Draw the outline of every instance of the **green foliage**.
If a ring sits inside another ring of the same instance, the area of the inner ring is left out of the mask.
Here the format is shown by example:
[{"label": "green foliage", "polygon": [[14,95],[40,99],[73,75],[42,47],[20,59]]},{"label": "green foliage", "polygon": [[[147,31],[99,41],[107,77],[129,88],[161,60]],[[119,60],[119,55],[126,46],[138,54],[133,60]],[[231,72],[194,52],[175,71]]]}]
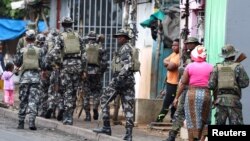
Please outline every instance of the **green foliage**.
[{"label": "green foliage", "polygon": [[11,7],[11,2],[15,1],[13,0],[0,0],[0,17],[12,18],[19,19],[23,18],[25,15],[26,14],[24,9],[18,9],[12,10]]}]

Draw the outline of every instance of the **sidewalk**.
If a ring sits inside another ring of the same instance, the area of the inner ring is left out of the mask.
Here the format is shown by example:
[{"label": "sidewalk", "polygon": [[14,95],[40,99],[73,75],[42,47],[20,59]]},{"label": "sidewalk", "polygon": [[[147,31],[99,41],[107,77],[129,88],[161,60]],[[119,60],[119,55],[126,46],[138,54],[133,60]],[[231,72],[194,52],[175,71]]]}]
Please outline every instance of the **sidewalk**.
[{"label": "sidewalk", "polygon": [[[99,123],[100,127],[102,126],[102,122],[95,121],[93,120],[90,122],[84,122],[84,116],[85,118],[84,112],[78,120],[77,115],[74,115],[74,122],[73,126],[64,125],[60,122],[54,119],[46,119],[39,117],[38,116],[36,122],[37,126],[43,126],[60,130],[70,134],[81,136],[83,136],[89,139],[95,140],[106,141],[115,141],[122,140],[123,137],[125,133],[125,129],[123,125],[116,125],[111,127],[112,129],[112,136],[108,136],[103,134],[97,134],[93,132],[92,133],[92,129],[97,128]],[[139,125],[138,127],[134,127],[133,134],[133,140],[136,141],[160,141],[165,140],[168,134],[168,131],[156,130],[152,130],[147,126],[149,125]],[[19,101],[18,98],[18,93],[16,90],[15,95],[15,107],[17,107],[17,109],[13,110],[6,109],[0,107],[0,113],[11,118],[18,119],[17,117]],[[3,92],[1,89],[0,91],[0,104],[2,101],[3,96]],[[176,141],[180,141],[180,138],[177,138]]]}]

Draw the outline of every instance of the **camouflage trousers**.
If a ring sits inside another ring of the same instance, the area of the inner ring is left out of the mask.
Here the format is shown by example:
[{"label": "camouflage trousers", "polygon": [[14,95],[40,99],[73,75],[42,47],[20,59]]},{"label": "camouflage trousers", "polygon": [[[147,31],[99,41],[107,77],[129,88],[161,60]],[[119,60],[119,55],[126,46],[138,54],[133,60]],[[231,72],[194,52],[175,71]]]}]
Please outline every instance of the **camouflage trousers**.
[{"label": "camouflage trousers", "polygon": [[[63,110],[64,106],[63,108],[63,97],[60,85],[60,82],[56,82],[57,79],[58,81],[60,76],[56,76],[56,75],[55,71],[52,71],[50,78],[50,84],[48,92],[48,109],[53,109],[58,108],[59,110]],[[57,85],[58,85],[58,89],[56,92],[55,87]]]},{"label": "camouflage trousers", "polygon": [[19,89],[19,98],[20,102],[19,111],[18,115],[19,121],[24,121],[25,119],[26,114],[30,114],[29,116],[29,120],[32,121],[34,121],[37,115],[38,111],[39,100],[39,96],[41,92],[40,91],[40,87],[39,83],[30,84],[26,83],[21,83]]},{"label": "camouflage trousers", "polygon": [[177,108],[175,112],[174,117],[172,128],[171,130],[176,132],[177,134],[180,130],[180,129],[182,126],[185,119],[184,105],[185,101],[186,94],[188,89],[186,87],[179,98]]},{"label": "camouflage trousers", "polygon": [[83,89],[85,94],[84,97],[83,104],[85,111],[90,111],[90,98],[92,95],[93,99],[93,109],[99,110],[98,109],[98,108],[100,104],[100,98],[102,89],[101,80],[101,76],[99,75],[88,75],[87,81],[86,79],[83,84]]},{"label": "camouflage trousers", "polygon": [[229,125],[241,125],[245,124],[243,122],[242,109],[237,107],[224,106],[220,105],[216,105],[216,111],[215,115],[216,125],[225,125],[226,123],[227,117],[229,120]]},{"label": "camouflage trousers", "polygon": [[51,84],[47,82],[49,82],[49,75],[45,80],[41,80],[40,84],[41,88],[40,102],[39,109],[39,110],[41,113],[46,112],[46,111],[48,108],[47,99],[48,101],[48,94],[49,84]]},{"label": "camouflage trousers", "polygon": [[80,79],[80,73],[67,73],[66,71],[62,70],[62,71],[60,74],[61,83],[60,88],[62,89],[62,93],[64,102],[63,104],[64,106],[63,123],[66,124],[73,124],[73,116],[74,110],[76,106],[76,94]]},{"label": "camouflage trousers", "polygon": [[103,114],[103,121],[109,121],[110,119],[110,106],[108,105],[105,107],[103,107],[104,105],[110,97],[114,94],[116,95],[112,98],[114,99],[117,94],[119,94],[121,98],[121,101],[124,113],[125,113],[126,124],[125,127],[128,128],[132,128],[134,125],[134,112],[135,94],[134,85],[131,84],[131,86],[121,87],[116,88],[111,86],[106,87],[106,88],[104,91],[102,96],[101,97],[101,104],[103,108],[102,110]]}]

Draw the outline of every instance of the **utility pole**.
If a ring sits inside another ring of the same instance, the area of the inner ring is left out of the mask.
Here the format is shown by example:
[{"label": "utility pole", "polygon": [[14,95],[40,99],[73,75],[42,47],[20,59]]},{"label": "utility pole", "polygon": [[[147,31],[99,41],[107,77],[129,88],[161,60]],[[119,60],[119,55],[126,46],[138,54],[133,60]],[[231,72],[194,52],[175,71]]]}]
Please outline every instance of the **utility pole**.
[{"label": "utility pole", "polygon": [[[189,33],[189,0],[186,0],[185,7],[185,12],[183,16],[180,18],[185,18],[185,24],[183,30],[182,28],[181,36],[184,42],[187,40]],[[182,44],[183,46],[182,45],[180,53],[181,59],[181,66],[183,66],[185,60],[183,60],[183,56],[184,50],[183,52],[184,46],[184,44]]]},{"label": "utility pole", "polygon": [[185,9],[185,25],[183,26],[185,26],[183,30],[184,34],[184,40],[188,40],[187,39],[189,33],[189,29],[188,24],[189,26],[188,22],[189,24],[189,0],[186,0]]},{"label": "utility pole", "polygon": [[132,46],[135,46],[135,43],[137,39],[137,35],[138,33],[136,24],[137,16],[137,0],[125,0],[124,11],[123,24],[123,28],[124,28],[130,32],[131,33],[130,36],[132,37],[131,42]]}]

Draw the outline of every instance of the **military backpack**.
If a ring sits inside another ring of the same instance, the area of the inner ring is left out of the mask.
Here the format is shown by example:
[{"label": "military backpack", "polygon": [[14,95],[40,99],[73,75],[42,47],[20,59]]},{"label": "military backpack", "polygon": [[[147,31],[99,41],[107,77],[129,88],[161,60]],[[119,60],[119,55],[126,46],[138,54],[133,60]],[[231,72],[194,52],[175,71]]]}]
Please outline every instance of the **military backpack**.
[{"label": "military backpack", "polygon": [[86,52],[88,64],[97,65],[99,66],[100,64],[100,58],[99,60],[100,56],[99,54],[100,46],[100,45],[95,43],[93,44],[87,44],[86,47]]},{"label": "military backpack", "polygon": [[62,33],[64,44],[64,55],[71,54],[77,54],[81,52],[80,47],[80,43],[77,33],[71,32],[67,32],[69,33]]},{"label": "military backpack", "polygon": [[[140,71],[140,66],[141,64],[139,60],[139,49],[131,46],[130,44],[127,45],[131,48],[132,66],[131,70],[134,72],[136,72]],[[120,58],[119,58],[118,54],[114,53],[116,54],[113,54],[112,69],[114,71],[120,71],[122,67],[120,63],[118,62],[120,62]]]},{"label": "military backpack", "polygon": [[25,70],[35,69],[39,69],[39,53],[40,49],[37,47],[32,45],[28,45],[28,47],[22,48],[23,54],[23,63],[22,68],[23,72]]},{"label": "military backpack", "polygon": [[141,64],[139,60],[139,49],[135,47],[132,47],[129,43],[130,48],[131,46],[132,52],[132,71],[134,72],[136,72],[140,71],[140,66]]},{"label": "military backpack", "polygon": [[233,63],[231,64],[217,64],[218,72],[218,87],[219,91],[221,89],[233,89],[233,90],[238,88],[238,86],[236,80],[235,69],[237,65],[238,67],[239,63]]}]

